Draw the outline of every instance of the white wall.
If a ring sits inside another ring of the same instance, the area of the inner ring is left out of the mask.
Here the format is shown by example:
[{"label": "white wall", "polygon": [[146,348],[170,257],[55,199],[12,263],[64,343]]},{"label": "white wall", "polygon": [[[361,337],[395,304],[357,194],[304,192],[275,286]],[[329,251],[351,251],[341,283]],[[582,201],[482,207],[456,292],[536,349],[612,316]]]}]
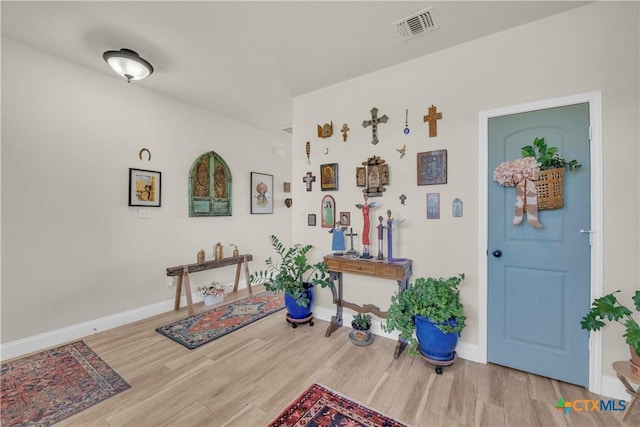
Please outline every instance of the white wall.
[{"label": "white wall", "polygon": [[[172,299],[176,287],[167,287],[166,267],[195,262],[197,250],[206,249],[207,260],[212,258],[213,245],[220,240],[225,246],[226,255],[231,256],[230,242],[238,245],[241,252],[254,254],[252,270],[263,265],[270,252],[267,235],[274,232],[289,241],[291,211],[284,206],[282,184],[291,178],[290,136],[280,138],[146,90],[143,82],[128,84],[117,76],[86,69],[6,39],[2,41],[2,344]],[[188,216],[188,176],[191,165],[199,155],[214,150],[228,162],[233,178],[233,213],[232,217],[192,218]],[[138,208],[128,207],[128,171],[130,167],[162,171],[162,208],[151,208],[151,219],[138,219]],[[275,183],[275,213],[271,215],[250,215],[250,171],[273,174]],[[233,282],[235,269],[230,267],[191,276],[193,288],[213,280]],[[144,146],[152,152],[151,162],[139,159],[138,153]],[[286,157],[275,156],[275,148],[285,149]]]},{"label": "white wall", "polygon": [[[372,218],[391,210],[394,217],[407,220],[396,229],[394,256],[413,258],[413,279],[423,276],[448,276],[464,271],[467,277],[460,287],[469,320],[461,339],[469,354],[478,346],[478,213],[478,113],[490,109],[599,90],[603,93],[604,158],[604,263],[605,293],[622,288],[626,301],[639,286],[640,186],[639,167],[639,41],[638,4],[629,2],[599,2],[360,77],[298,97],[294,101],[293,170],[295,210],[293,218],[294,236],[330,252],[331,240],[325,229],[306,226],[306,214],[320,214],[320,200],[325,193],[335,198],[338,211],[350,211],[355,232],[362,233],[362,215],[354,205],[362,201],[361,190],[355,186],[355,168],[376,154],[390,163],[390,184],[383,197],[376,198],[380,206],[372,210]],[[345,299],[358,303],[373,301],[385,309],[395,289],[394,283],[349,275],[345,280]],[[436,149],[448,149],[448,181],[446,185],[416,186],[416,153]],[[339,162],[340,191],[322,193],[317,181],[312,192],[306,192],[301,179],[308,170],[319,178],[320,164]],[[630,357],[620,329],[613,326],[604,332],[603,373],[612,376],[611,362]],[[371,128],[362,128],[362,121],[370,118],[369,110],[374,106],[389,117],[389,122],[379,126],[379,145],[371,145]],[[439,192],[441,199],[441,220],[427,220],[425,212],[426,192]],[[428,127],[421,119],[433,103],[444,116],[438,123],[438,137],[427,138]],[[324,140],[316,137],[316,125],[333,121],[335,132],[334,137]],[[451,203],[456,196],[464,201],[464,217],[452,218]],[[318,306],[330,311],[332,305],[329,291],[320,291]],[[308,139],[312,143],[312,164],[307,166],[304,145]],[[339,130],[345,122],[351,128],[347,142],[343,142]],[[405,108],[409,110],[410,135],[404,135]],[[402,160],[396,150],[406,144],[407,154]],[[409,43],[429,43],[427,35]],[[407,197],[406,206],[400,204],[399,197],[403,192]]]}]

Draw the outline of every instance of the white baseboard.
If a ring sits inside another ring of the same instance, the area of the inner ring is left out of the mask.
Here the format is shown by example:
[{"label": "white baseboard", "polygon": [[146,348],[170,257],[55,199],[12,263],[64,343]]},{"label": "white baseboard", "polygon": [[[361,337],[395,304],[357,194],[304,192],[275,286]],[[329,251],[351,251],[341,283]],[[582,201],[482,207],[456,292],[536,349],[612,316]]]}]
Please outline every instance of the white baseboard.
[{"label": "white baseboard", "polygon": [[[6,360],[83,338],[93,334],[174,310],[174,299],[157,303],[100,318],[18,340],[0,345],[0,360]],[[193,303],[201,302],[203,298],[197,293],[193,293],[192,297]],[[240,281],[238,289],[246,288],[246,281]],[[182,296],[180,306],[186,306],[186,296]],[[233,290],[233,283],[225,285],[227,289]]]},{"label": "white baseboard", "polygon": [[605,376],[603,374],[601,383],[602,387],[602,391],[600,394],[605,397],[610,398],[621,400],[630,401],[632,397],[626,392],[624,387],[617,377]]}]

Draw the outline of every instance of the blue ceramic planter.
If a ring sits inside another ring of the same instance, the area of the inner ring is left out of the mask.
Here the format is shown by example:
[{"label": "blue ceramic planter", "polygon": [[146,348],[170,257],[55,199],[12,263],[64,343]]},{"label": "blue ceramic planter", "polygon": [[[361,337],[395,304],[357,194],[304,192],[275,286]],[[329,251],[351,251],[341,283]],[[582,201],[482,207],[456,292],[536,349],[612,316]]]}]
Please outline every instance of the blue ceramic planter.
[{"label": "blue ceramic planter", "polygon": [[303,319],[307,318],[311,316],[312,308],[314,300],[314,287],[309,288],[304,290],[310,302],[307,307],[303,307],[299,306],[294,298],[289,295],[285,293],[285,305],[290,318],[295,319]]},{"label": "blue ceramic planter", "polygon": [[[436,325],[428,319],[417,314],[414,318],[416,326],[416,334],[419,344],[420,352],[425,356],[431,359],[439,361],[448,361],[454,359],[454,351],[458,342],[459,333],[445,333],[439,330]],[[453,319],[446,322],[452,326],[458,323]]]}]

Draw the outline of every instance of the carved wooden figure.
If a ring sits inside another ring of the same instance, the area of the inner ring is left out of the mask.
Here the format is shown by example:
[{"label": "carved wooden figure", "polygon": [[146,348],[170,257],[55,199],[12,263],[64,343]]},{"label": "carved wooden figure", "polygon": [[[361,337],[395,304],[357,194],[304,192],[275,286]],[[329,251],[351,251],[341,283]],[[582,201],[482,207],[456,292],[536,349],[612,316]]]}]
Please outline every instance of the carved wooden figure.
[{"label": "carved wooden figure", "polygon": [[377,130],[378,123],[388,123],[388,118],[386,114],[378,118],[377,114],[378,110],[375,106],[371,111],[372,116],[371,120],[365,120],[362,124],[364,128],[369,127],[367,126],[372,126],[372,144],[376,145],[379,141],[377,136],[378,128]]},{"label": "carved wooden figure", "polygon": [[437,107],[433,104],[428,110],[428,114],[422,117],[424,122],[429,124],[429,137],[437,137],[437,120],[442,119],[442,113],[437,111]]}]

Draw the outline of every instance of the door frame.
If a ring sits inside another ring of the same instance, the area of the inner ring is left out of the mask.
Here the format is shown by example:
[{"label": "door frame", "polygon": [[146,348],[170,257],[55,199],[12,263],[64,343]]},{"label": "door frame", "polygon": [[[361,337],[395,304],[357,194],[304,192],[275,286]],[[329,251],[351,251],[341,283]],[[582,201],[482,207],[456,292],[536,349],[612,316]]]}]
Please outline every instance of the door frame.
[{"label": "door frame", "polygon": [[[596,91],[505,107],[479,112],[479,149],[478,153],[479,165],[479,204],[478,295],[479,325],[478,358],[480,363],[487,363],[488,315],[488,285],[487,281],[488,263],[488,145],[488,123],[490,118],[501,116],[584,103],[589,103],[590,127],[590,168],[591,228],[591,240],[590,301],[603,295],[603,181],[602,128],[602,91]],[[590,332],[589,349],[589,390],[596,393],[601,393],[602,385],[602,331]]]}]

